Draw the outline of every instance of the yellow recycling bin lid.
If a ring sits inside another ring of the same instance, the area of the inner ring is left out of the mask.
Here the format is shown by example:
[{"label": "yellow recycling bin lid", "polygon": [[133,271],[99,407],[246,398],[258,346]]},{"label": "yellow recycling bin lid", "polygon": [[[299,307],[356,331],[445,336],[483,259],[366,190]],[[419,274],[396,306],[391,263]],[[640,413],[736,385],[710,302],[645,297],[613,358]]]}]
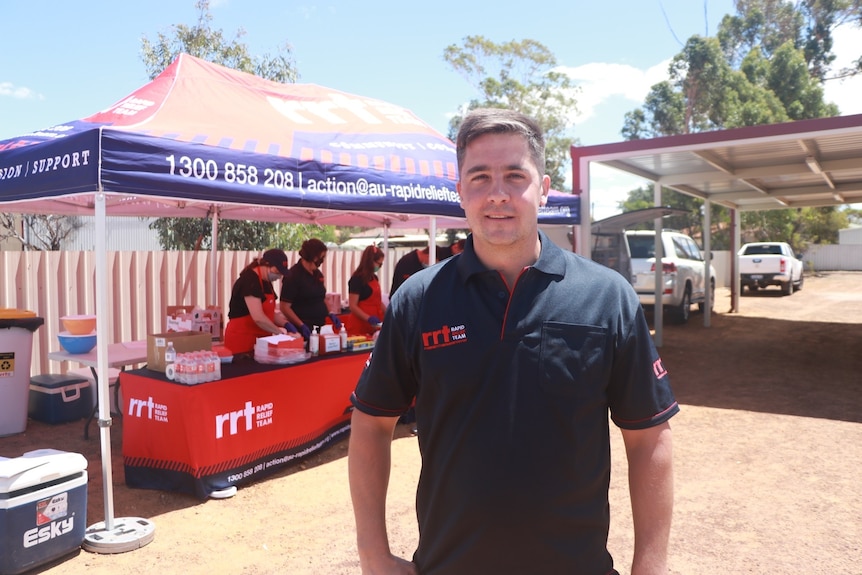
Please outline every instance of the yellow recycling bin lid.
[{"label": "yellow recycling bin lid", "polygon": [[36,316],[34,311],[16,309],[12,308],[0,308],[0,328],[12,328],[14,327],[23,328],[34,331],[44,323],[44,319]]}]

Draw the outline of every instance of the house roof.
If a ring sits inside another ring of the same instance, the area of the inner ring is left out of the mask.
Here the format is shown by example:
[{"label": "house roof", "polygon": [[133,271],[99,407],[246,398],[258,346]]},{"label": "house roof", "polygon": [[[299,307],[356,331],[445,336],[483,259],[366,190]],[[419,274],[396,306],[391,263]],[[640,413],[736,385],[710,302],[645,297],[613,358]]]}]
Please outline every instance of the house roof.
[{"label": "house roof", "polygon": [[862,202],[862,115],[851,115],[700,133],[571,148],[573,163],[573,187],[587,196],[582,205],[589,205],[588,165],[596,162],[656,182],[668,188],[741,211],[837,205]]}]

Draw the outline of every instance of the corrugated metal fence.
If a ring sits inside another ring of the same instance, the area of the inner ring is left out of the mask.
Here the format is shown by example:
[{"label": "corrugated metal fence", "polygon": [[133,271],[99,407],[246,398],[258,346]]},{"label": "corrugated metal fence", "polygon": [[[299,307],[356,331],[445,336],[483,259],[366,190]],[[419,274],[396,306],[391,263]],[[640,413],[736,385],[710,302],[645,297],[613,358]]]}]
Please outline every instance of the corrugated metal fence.
[{"label": "corrugated metal fence", "polygon": [[[163,332],[167,305],[208,305],[213,277],[209,252],[195,251],[108,251],[107,275],[112,288],[107,290],[109,317],[109,343],[147,339],[147,334]],[[57,333],[62,330],[59,318],[64,315],[95,313],[95,257],[92,251],[30,252],[0,251],[0,307],[31,310],[45,319],[45,325],[34,333],[31,373],[60,373],[71,367],[47,360],[47,352],[59,349]],[[862,245],[810,246],[804,257],[807,272],[837,270],[862,271]],[[218,252],[216,266],[217,304],[226,313],[231,288],[239,272],[260,252],[238,251]],[[323,266],[328,291],[339,292],[346,300],[348,279],[358,264],[361,251],[332,249]],[[728,287],[730,253],[716,250],[714,260],[719,285]],[[388,293],[394,263],[411,248],[390,249],[382,279],[384,293]],[[298,260],[296,252],[288,254],[291,264]]]},{"label": "corrugated metal fence", "polygon": [[[215,277],[212,272],[210,253],[201,251],[113,251],[107,253],[108,299],[108,343],[145,340],[148,334],[162,332],[165,326],[165,308],[169,305],[208,305],[212,281],[217,285],[217,302],[226,316],[231,287],[239,272],[261,252],[226,251],[218,252]],[[46,323],[34,333],[31,373],[64,373],[68,369],[81,367],[76,364],[70,366],[47,360],[47,352],[60,349],[56,336],[62,329],[60,316],[95,313],[95,254],[91,251],[65,251],[43,252],[0,251],[0,308],[31,310],[44,319]],[[341,293],[343,299],[347,299],[347,283],[361,256],[361,251],[330,250],[322,268],[328,291]],[[397,259],[411,250],[407,248],[390,249],[387,260],[389,275]],[[383,292],[388,292],[391,279],[381,274]],[[291,265],[299,259],[295,252],[287,252]]]}]

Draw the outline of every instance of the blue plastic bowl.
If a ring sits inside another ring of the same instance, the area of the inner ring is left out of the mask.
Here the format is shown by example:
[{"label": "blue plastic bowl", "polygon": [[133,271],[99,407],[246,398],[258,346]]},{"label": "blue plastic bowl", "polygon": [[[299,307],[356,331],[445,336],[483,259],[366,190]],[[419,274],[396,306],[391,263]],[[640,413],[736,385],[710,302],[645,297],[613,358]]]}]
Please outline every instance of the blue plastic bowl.
[{"label": "blue plastic bowl", "polygon": [[97,339],[96,332],[84,335],[76,335],[63,331],[58,334],[58,339],[62,348],[69,353],[74,354],[81,354],[89,352],[95,347]]}]

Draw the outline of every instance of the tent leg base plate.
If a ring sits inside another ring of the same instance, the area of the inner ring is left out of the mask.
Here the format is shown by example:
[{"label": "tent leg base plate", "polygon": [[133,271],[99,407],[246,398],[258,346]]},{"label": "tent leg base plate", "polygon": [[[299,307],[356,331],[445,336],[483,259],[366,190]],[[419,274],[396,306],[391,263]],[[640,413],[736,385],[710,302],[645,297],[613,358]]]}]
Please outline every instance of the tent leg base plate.
[{"label": "tent leg base plate", "polygon": [[155,538],[155,526],[150,520],[134,517],[114,518],[114,527],[111,531],[107,530],[105,522],[99,522],[89,527],[86,531],[82,547],[86,550],[91,552],[105,554],[121,553],[140,548],[148,544]]}]

